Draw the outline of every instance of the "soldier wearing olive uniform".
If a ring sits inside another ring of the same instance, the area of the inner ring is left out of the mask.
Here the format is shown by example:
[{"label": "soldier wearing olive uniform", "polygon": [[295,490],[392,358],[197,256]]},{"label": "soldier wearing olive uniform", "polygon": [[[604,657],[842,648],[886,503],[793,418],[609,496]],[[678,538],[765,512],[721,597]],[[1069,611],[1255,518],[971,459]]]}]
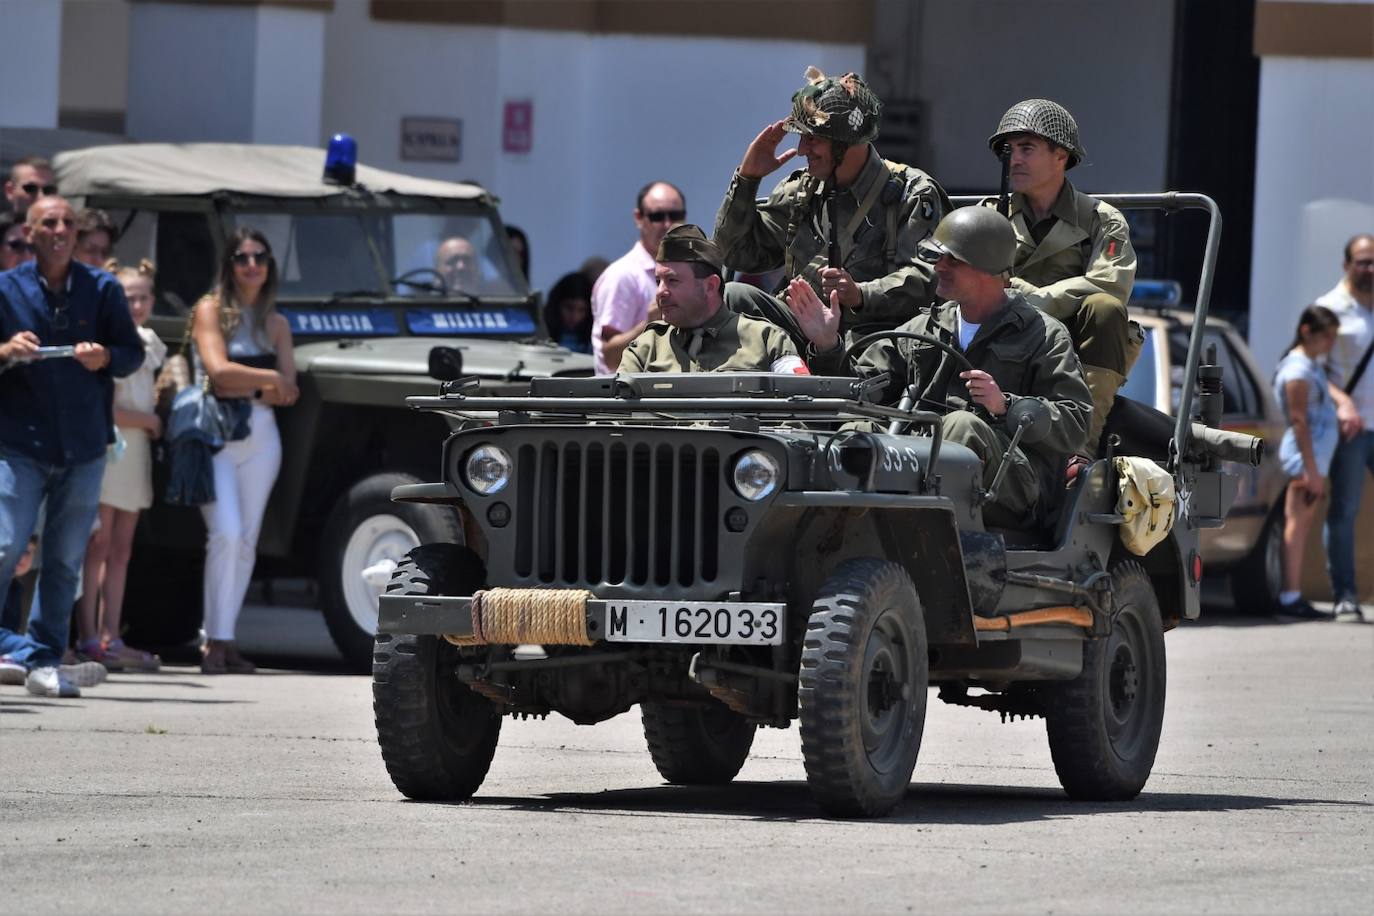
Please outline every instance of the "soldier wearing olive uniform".
[{"label": "soldier wearing olive uniform", "polygon": [[679,225],[663,236],[656,257],[657,302],[664,319],[648,323],[646,330],[627,346],[618,368],[621,373],[658,372],[773,371],[806,374],[806,368],[786,332],[772,324],[733,312],[724,306],[721,296],[723,261],[719,250],[696,225]]},{"label": "soldier wearing olive uniform", "polygon": [[[882,104],[857,74],[828,79],[813,66],[806,71],[807,84],[794,94],[792,116],[765,128],[749,146],[717,215],[714,237],[731,268],[756,274],[784,268],[783,283],[802,276],[827,301],[833,292],[842,308],[841,327],[851,336],[898,325],[932,302],[933,284],[931,269],[916,258],[916,248],[951,207],[946,193],[929,175],[917,169],[883,160],[871,143],[879,133]],[[800,348],[805,343],[787,309],[773,296],[745,284],[730,283],[725,290],[726,305],[737,311],[762,317],[787,328]],[[757,200],[760,181],[800,152],[808,167],[792,172],[762,203]],[[775,154],[786,133],[800,134],[798,150]],[[830,265],[832,240],[838,264]]]},{"label": "soldier wearing olive uniform", "polygon": [[1127,307],[1136,271],[1136,257],[1130,241],[1128,224],[1119,210],[1075,189],[1064,175],[1085,157],[1076,122],[1067,110],[1050,100],[1032,99],[1018,103],[1006,112],[988,143],[995,154],[1009,143],[1011,195],[1008,212],[1018,243],[1010,284],[1029,302],[1066,325],[1082,360],[1085,378],[1093,395],[1094,410],[1084,453],[1093,454],[1114,399],[1143,345],[1143,331],[1128,318]]},{"label": "soldier wearing olive uniform", "polygon": [[[984,521],[1007,528],[1041,521],[1062,491],[1066,459],[1083,449],[1092,403],[1069,333],[1059,321],[1030,305],[1022,294],[1003,285],[1013,261],[1016,241],[1008,222],[992,210],[970,206],[951,212],[921,246],[921,257],[934,265],[940,297],[950,299],[902,325],[899,330],[925,334],[962,351],[975,369],[963,369],[935,346],[909,339],[876,341],[858,361],[859,376],[889,375],[881,400],[896,403],[911,384],[917,393],[916,406],[946,413],[941,421],[943,439],[969,447],[983,462],[983,484],[988,487],[1000,468],[1012,435],[1003,419],[1017,399],[1038,398],[1048,409],[1051,421],[1047,437],[1017,448],[1008,456],[1011,464],[993,502],[984,508]],[[817,351],[811,362],[818,374],[836,374],[841,347],[834,313],[803,286],[794,285],[790,301],[799,321]]]}]

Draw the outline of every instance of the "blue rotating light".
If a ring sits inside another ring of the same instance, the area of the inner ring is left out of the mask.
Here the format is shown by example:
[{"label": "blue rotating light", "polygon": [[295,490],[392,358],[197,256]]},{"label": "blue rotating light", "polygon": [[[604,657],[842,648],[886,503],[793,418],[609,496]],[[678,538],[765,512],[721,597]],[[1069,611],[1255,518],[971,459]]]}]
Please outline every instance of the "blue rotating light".
[{"label": "blue rotating light", "polygon": [[357,158],[357,142],[350,134],[338,133],[331,138],[327,150],[323,175],[323,180],[328,183],[346,186],[355,185]]}]

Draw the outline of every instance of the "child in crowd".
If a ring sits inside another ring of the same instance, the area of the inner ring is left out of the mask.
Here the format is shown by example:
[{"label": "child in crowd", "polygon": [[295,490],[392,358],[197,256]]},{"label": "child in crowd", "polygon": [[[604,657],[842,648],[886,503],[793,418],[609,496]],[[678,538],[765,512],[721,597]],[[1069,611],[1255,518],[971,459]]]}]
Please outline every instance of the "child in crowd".
[{"label": "child in crowd", "polygon": [[120,267],[113,259],[104,265],[121,282],[146,352],[143,364],[133,375],[115,381],[113,418],[126,445],[122,454],[107,464],[102,483],[99,511],[99,526],[90,539],[84,567],[84,589],[79,604],[78,653],[83,659],[101,662],[110,670],[158,671],[161,662],[156,655],[126,646],[119,636],[127,569],[139,513],[153,502],[151,441],[161,436],[161,421],[155,410],[155,376],[166,357],[166,345],[144,325],[153,307],[154,264],[144,259],[137,267]]},{"label": "child in crowd", "polygon": [[1279,363],[1274,378],[1274,395],[1289,422],[1278,451],[1280,464],[1289,481],[1285,498],[1285,520],[1283,532],[1283,586],[1279,610],[1280,614],[1315,619],[1330,619],[1301,597],[1300,585],[1302,563],[1307,537],[1321,498],[1326,493],[1327,475],[1338,440],[1337,410],[1328,390],[1328,378],[1320,361],[1332,350],[1338,334],[1339,318],[1326,307],[1311,305],[1302,312],[1293,344]]}]

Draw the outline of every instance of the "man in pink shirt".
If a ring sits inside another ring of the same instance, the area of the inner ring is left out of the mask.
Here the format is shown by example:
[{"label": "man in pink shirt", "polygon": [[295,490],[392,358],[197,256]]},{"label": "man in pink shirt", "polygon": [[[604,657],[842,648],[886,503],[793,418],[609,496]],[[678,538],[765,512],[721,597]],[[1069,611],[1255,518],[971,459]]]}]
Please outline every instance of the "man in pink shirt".
[{"label": "man in pink shirt", "polygon": [[674,226],[682,224],[686,218],[685,198],[680,190],[668,182],[655,181],[640,189],[632,215],[640,238],[629,252],[610,264],[595,283],[591,303],[593,317],[592,346],[597,374],[608,375],[616,372],[625,349],[645,328],[649,320],[658,316],[649,314],[656,295],[655,254],[665,233]]}]

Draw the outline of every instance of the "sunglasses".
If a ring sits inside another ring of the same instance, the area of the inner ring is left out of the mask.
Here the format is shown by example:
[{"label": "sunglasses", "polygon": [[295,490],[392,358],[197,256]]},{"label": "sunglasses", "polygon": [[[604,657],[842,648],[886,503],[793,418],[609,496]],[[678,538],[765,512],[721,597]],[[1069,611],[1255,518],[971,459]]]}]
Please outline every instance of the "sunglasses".
[{"label": "sunglasses", "polygon": [[52,196],[58,194],[58,187],[54,184],[47,184],[41,185],[36,182],[30,182],[20,185],[21,189],[28,195],[32,197],[38,196],[40,189],[43,196]]},{"label": "sunglasses", "polygon": [[250,264],[257,265],[265,265],[269,263],[271,259],[271,255],[265,251],[257,252],[237,252],[232,255],[231,259],[234,264],[238,266],[246,266]]},{"label": "sunglasses", "polygon": [[6,246],[11,250],[18,253],[30,253],[34,250],[31,244],[21,239],[13,239],[5,242]]},{"label": "sunglasses", "polygon": [[669,210],[665,211],[651,211],[643,214],[644,218],[655,224],[666,222],[681,222],[685,220],[686,216],[686,210]]}]

